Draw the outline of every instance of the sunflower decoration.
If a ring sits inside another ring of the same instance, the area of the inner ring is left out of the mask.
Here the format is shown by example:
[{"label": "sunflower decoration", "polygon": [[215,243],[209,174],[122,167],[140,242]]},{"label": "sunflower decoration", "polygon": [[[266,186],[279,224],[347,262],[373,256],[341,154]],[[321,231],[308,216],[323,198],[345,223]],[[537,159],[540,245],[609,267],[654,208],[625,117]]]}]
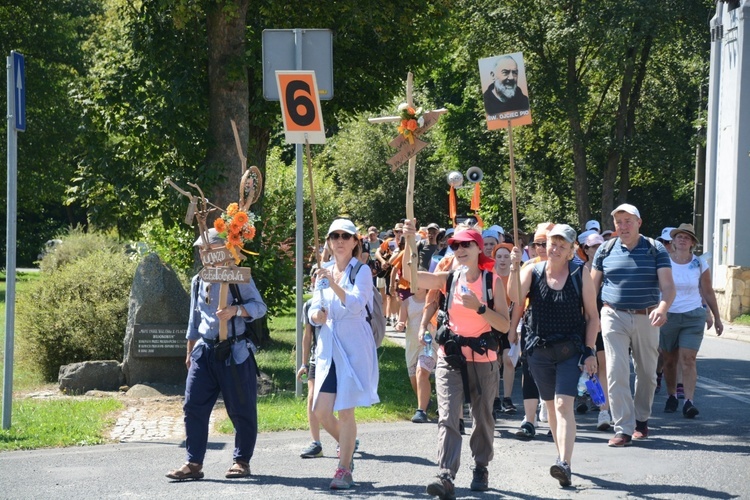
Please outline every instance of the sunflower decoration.
[{"label": "sunflower decoration", "polygon": [[238,203],[231,203],[223,214],[214,221],[214,227],[218,233],[219,237],[225,239],[227,248],[234,257],[238,265],[241,259],[237,250],[250,254],[254,254],[243,249],[245,243],[252,241],[256,235],[255,223],[257,219],[254,213],[245,210],[241,210]]},{"label": "sunflower decoration", "polygon": [[414,132],[419,128],[423,127],[424,125],[423,109],[421,107],[415,108],[405,103],[403,103],[398,106],[399,115],[401,119],[398,129],[399,134],[401,134],[408,140],[410,144],[414,144],[415,137]]}]

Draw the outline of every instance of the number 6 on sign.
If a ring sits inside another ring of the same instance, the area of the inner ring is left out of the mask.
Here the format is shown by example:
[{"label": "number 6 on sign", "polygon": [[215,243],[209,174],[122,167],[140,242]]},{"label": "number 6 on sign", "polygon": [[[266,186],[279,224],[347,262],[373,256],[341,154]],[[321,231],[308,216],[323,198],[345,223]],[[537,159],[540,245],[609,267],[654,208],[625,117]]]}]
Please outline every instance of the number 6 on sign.
[{"label": "number 6 on sign", "polygon": [[322,144],[326,142],[317,84],[314,71],[276,71],[276,76],[280,99],[285,133],[286,143],[303,144],[307,142],[314,144]]}]

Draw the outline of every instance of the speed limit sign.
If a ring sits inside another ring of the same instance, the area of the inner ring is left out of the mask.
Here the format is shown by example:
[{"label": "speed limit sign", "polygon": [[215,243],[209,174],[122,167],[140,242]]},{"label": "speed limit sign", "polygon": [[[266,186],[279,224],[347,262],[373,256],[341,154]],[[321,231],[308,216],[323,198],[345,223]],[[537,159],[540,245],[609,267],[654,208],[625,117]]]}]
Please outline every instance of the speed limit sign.
[{"label": "speed limit sign", "polygon": [[276,71],[276,76],[282,112],[286,143],[302,144],[306,142],[313,144],[325,144],[325,135],[317,85],[314,71]]}]

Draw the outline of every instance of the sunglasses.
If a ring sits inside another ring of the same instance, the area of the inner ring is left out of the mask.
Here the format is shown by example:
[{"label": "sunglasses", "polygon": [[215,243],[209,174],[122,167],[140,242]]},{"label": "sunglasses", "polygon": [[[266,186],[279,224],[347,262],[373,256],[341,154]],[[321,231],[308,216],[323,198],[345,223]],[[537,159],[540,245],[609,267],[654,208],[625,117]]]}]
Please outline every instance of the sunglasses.
[{"label": "sunglasses", "polygon": [[532,247],[544,247],[546,246],[546,242],[533,242],[529,245]]},{"label": "sunglasses", "polygon": [[449,245],[452,251],[456,251],[459,247],[464,248],[468,248],[474,243],[476,242],[472,241],[462,241],[460,242],[455,242]]},{"label": "sunglasses", "polygon": [[334,232],[330,234],[329,235],[329,239],[334,240],[334,241],[339,239],[340,238],[346,241],[350,240],[353,236],[353,235],[349,233],[344,233]]}]

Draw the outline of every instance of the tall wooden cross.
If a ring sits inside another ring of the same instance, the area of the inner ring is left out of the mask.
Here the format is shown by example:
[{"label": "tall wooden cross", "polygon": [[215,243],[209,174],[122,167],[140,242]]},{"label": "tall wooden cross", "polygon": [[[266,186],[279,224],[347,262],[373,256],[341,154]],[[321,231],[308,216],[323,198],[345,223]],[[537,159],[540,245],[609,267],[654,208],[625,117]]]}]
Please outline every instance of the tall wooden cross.
[{"label": "tall wooden cross", "polygon": [[[388,160],[388,164],[392,166],[392,171],[397,170],[402,164],[408,160],[408,169],[406,199],[406,215],[408,219],[414,219],[413,197],[415,180],[416,156],[428,143],[421,141],[419,137],[436,123],[440,115],[448,111],[444,108],[427,112],[423,116],[424,122],[422,126],[413,131],[413,141],[408,140],[404,135],[400,134],[388,144],[399,149],[398,153]],[[414,235],[409,235],[406,240],[406,250],[411,262],[411,274],[409,279],[415,292],[418,287],[417,280],[418,262]],[[406,87],[406,103],[409,107],[413,107],[413,76],[410,71],[407,76]],[[400,115],[367,119],[371,123],[378,123],[397,122],[401,120]]]}]

